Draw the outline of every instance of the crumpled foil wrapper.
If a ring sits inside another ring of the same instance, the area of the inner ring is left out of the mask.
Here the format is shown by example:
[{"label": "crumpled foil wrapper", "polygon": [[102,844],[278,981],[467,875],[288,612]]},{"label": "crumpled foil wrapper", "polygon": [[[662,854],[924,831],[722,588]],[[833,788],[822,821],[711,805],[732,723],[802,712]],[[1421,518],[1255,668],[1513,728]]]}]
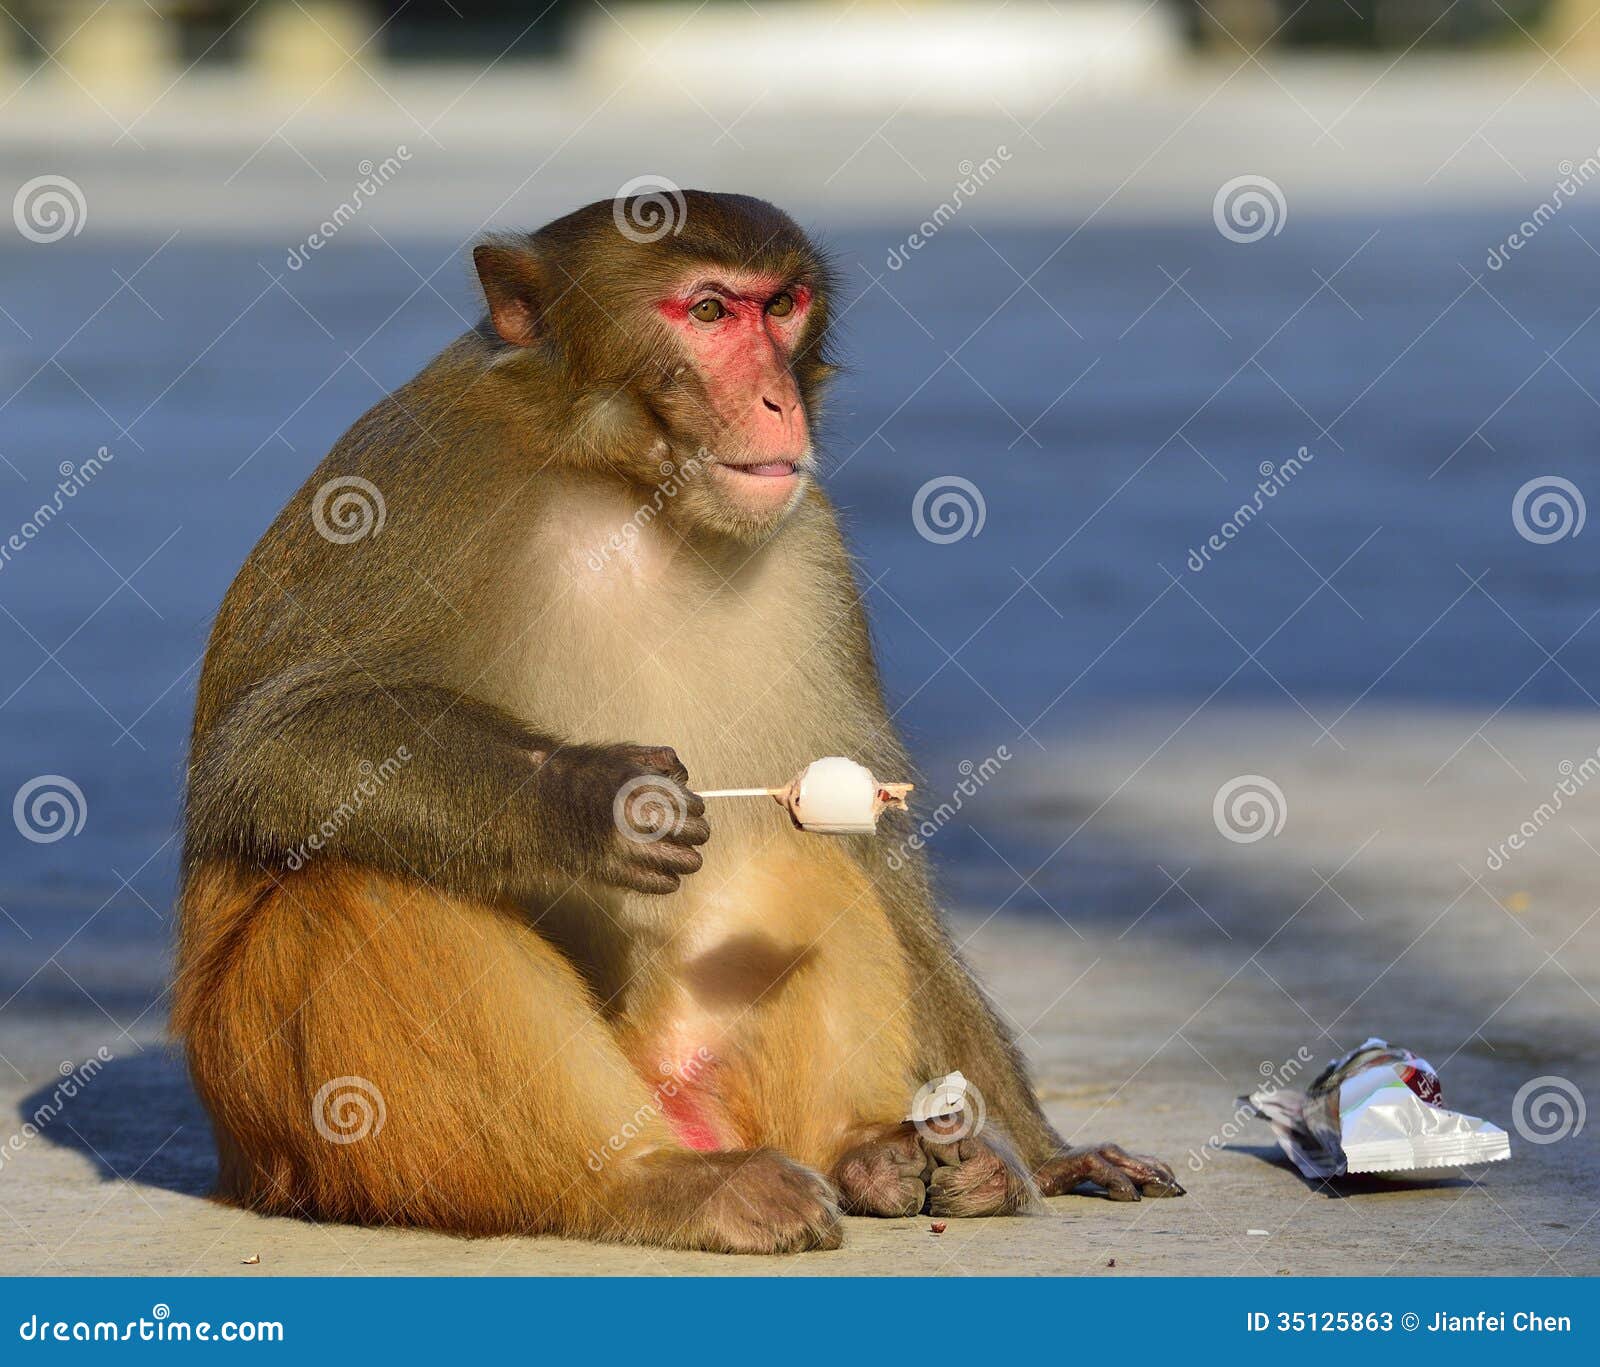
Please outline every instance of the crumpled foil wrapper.
[{"label": "crumpled foil wrapper", "polygon": [[1321,1179],[1346,1175],[1368,1175],[1410,1181],[1457,1175],[1462,1168],[1504,1160],[1510,1157],[1509,1136],[1493,1123],[1445,1108],[1440,1080],[1431,1065],[1412,1052],[1372,1037],[1356,1050],[1330,1063],[1303,1092],[1267,1087],[1240,1099],[1244,1105],[1272,1126],[1282,1150],[1306,1178]]}]

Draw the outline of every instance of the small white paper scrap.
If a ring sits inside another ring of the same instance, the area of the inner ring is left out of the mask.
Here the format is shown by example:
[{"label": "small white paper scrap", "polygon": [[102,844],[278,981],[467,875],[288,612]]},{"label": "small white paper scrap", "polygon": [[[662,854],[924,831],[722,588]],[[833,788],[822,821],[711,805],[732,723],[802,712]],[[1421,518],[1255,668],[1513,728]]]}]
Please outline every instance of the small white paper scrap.
[{"label": "small white paper scrap", "polygon": [[965,1109],[968,1083],[961,1072],[957,1071],[925,1084],[913,1099],[911,1111],[905,1118],[909,1121],[920,1123],[959,1113]]}]

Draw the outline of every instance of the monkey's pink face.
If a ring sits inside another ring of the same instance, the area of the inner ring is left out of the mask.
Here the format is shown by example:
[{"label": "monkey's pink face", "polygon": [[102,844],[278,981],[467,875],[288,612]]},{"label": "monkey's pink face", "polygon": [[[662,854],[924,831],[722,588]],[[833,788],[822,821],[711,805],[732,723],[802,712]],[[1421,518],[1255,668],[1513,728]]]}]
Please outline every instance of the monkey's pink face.
[{"label": "monkey's pink face", "polygon": [[812,454],[806,413],[791,367],[813,296],[808,287],[774,278],[709,272],[691,277],[658,307],[701,380],[712,410],[708,427],[717,433],[706,454],[711,460],[711,477],[734,505],[758,514],[775,512],[789,505],[799,488]]}]

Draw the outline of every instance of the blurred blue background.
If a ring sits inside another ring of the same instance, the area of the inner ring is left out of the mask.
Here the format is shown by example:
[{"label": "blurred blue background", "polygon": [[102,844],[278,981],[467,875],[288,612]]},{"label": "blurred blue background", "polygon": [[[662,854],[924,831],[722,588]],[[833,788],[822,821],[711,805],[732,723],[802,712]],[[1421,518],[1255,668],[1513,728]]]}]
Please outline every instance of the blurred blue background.
[{"label": "blurred blue background", "polygon": [[[813,43],[774,68],[766,45],[797,15],[814,25],[827,6],[471,6],[25,6],[4,73],[0,179],[17,212],[0,237],[0,536],[27,522],[68,466],[107,448],[105,468],[0,569],[0,795],[43,773],[71,777],[87,801],[84,831],[58,842],[0,841],[0,998],[11,1012],[106,1013],[122,1028],[159,1021],[184,747],[198,660],[216,603],[254,540],[340,432],[476,316],[464,248],[482,226],[528,226],[644,175],[774,197],[830,242],[844,268],[846,373],[825,423],[829,480],[861,559],[890,694],[937,791],[957,764],[1005,747],[1049,766],[1071,765],[1062,741],[1128,704],[1241,706],[1286,713],[1311,746],[1350,708],[1585,709],[1600,681],[1594,531],[1537,545],[1517,533],[1511,505],[1527,480],[1556,474],[1594,496],[1600,337],[1595,325],[1600,191],[1582,184],[1600,139],[1582,5],[1046,6],[835,6]],[[1028,870],[1057,842],[997,823],[975,836],[964,817],[938,838],[954,894],[979,899],[997,857]],[[942,545],[918,535],[912,507],[927,480],[956,475],[981,491],[983,530]],[[1185,562],[1275,467],[1304,447],[1313,459],[1200,574]],[[65,177],[82,195],[61,235],[21,231],[22,187],[38,176]],[[1240,175],[1268,183],[1266,229],[1223,232],[1219,190]],[[296,267],[288,260],[388,157],[398,169]],[[1567,179],[1578,186],[1498,268],[1487,257]],[[1071,896],[1070,875],[1047,860],[1023,902]],[[972,30],[994,38],[986,57],[937,42]]]}]

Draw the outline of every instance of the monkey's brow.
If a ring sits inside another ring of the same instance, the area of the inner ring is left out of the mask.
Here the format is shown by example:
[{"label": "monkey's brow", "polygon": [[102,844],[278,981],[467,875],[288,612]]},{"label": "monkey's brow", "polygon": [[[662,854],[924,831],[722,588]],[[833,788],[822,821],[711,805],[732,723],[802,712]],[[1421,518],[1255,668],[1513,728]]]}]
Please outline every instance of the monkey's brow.
[{"label": "monkey's brow", "polygon": [[717,278],[703,278],[690,286],[686,292],[689,296],[710,292],[732,300],[757,300],[770,297],[793,287],[795,283],[773,276],[752,278],[749,282],[750,290],[737,289]]}]

